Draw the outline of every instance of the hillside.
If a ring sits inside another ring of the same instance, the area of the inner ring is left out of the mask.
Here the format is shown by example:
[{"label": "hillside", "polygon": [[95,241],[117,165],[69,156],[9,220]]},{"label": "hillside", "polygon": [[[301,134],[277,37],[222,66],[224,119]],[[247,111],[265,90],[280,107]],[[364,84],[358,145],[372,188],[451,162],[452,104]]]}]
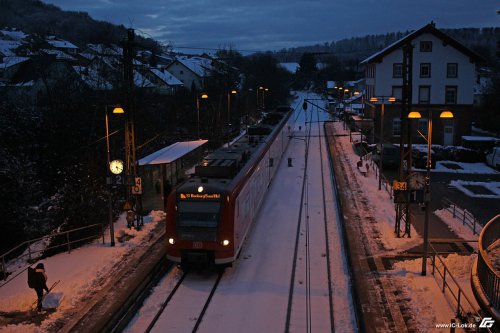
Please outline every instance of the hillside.
[{"label": "hillside", "polygon": [[[303,52],[317,53],[320,59],[323,57],[327,58],[333,54],[338,58],[343,60],[350,59],[356,59],[360,61],[375,53],[410,33],[411,31],[374,35],[369,35],[361,37],[354,37],[337,41],[327,42],[320,44],[291,48],[281,50],[276,54],[280,60],[285,62],[298,61]],[[440,29],[445,33],[473,50],[484,57],[490,62],[494,61],[496,52],[499,52],[497,44],[500,40],[500,28],[497,27],[493,28],[471,28],[449,29]]]},{"label": "hillside", "polygon": [[[0,28],[7,27],[11,27],[19,29],[27,33],[33,34],[46,35],[54,35],[70,41],[79,46],[83,46],[89,43],[102,43],[106,44],[120,42],[126,35],[126,28],[122,25],[118,26],[107,22],[94,20],[86,12],[64,11],[53,5],[46,4],[38,0],[0,0]],[[157,43],[154,40],[137,37],[138,42],[143,45],[151,47]]]}]

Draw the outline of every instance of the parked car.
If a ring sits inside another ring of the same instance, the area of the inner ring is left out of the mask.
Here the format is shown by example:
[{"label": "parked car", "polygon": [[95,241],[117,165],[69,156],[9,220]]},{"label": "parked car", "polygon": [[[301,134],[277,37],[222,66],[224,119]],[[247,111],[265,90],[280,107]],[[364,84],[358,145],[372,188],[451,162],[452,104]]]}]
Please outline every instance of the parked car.
[{"label": "parked car", "polygon": [[[383,144],[381,150],[379,144],[374,152],[372,158],[375,163],[379,164],[380,159],[381,159],[380,155],[382,155],[382,163],[384,168],[398,167],[400,162],[400,152],[399,147],[392,144]],[[380,153],[382,149],[382,154]]]},{"label": "parked car", "polygon": [[499,168],[500,170],[500,147],[494,147],[493,149],[486,153],[486,164],[498,170]]}]

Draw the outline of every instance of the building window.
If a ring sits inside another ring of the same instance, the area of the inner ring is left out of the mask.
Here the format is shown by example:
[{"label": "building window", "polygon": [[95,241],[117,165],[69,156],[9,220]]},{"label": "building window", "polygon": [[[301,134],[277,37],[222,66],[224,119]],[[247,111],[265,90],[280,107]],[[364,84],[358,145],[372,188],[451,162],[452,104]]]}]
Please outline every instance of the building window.
[{"label": "building window", "polygon": [[401,101],[402,99],[402,86],[392,86],[392,95],[397,101]]},{"label": "building window", "polygon": [[418,103],[421,104],[429,104],[430,102],[430,86],[419,86],[419,96]]},{"label": "building window", "polygon": [[418,125],[417,123],[418,128],[417,128],[419,132],[423,134],[423,135],[427,137],[428,131],[428,119],[426,118],[421,118],[419,119],[418,120]]},{"label": "building window", "polygon": [[458,76],[458,64],[456,63],[447,63],[447,78],[457,78]]},{"label": "building window", "polygon": [[401,134],[401,119],[397,118],[394,118],[393,121],[393,127],[392,125],[393,132],[393,136],[400,136]]},{"label": "building window", "polygon": [[432,52],[432,41],[421,41],[420,44],[420,52]]},{"label": "building window", "polygon": [[393,66],[393,78],[402,78],[402,63],[394,63]]},{"label": "building window", "polygon": [[445,91],[445,104],[457,104],[457,86],[446,86]]},{"label": "building window", "polygon": [[420,66],[420,77],[423,78],[430,78],[431,76],[431,64],[429,63],[421,63]]}]

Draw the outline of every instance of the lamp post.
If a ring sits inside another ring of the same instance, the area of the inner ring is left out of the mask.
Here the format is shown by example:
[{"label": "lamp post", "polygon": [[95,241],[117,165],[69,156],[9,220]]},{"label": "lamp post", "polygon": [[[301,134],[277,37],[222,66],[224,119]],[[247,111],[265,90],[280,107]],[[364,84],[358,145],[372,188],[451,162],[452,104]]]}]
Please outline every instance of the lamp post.
[{"label": "lamp post", "polygon": [[261,105],[259,97],[259,91],[262,91],[262,95],[264,92],[264,88],[263,86],[259,86],[257,90],[256,88],[257,92],[257,109],[260,109],[261,106],[259,105]]},{"label": "lamp post", "polygon": [[233,89],[229,91],[228,90],[227,97],[227,138],[227,146],[229,147],[230,134],[231,122],[230,116],[231,104],[231,95],[233,95],[237,94],[237,91]]},{"label": "lamp post", "polygon": [[[428,253],[428,230],[429,226],[430,202],[430,172],[432,160],[431,156],[432,134],[432,109],[429,108],[427,137],[417,130],[418,134],[424,138],[427,142],[427,151],[426,172],[424,192],[425,215],[424,222],[423,248],[422,263],[422,268],[421,275],[424,276],[426,275],[426,268]],[[408,119],[417,119],[421,118],[421,114],[417,111],[413,111],[408,114]],[[439,118],[453,118],[453,113],[450,111],[442,111]]]},{"label": "lamp post", "polygon": [[383,165],[383,126],[384,122],[385,102],[387,101],[391,102],[395,102],[395,97],[390,96],[374,96],[370,98],[370,102],[378,102],[379,99],[381,99],[381,108],[380,129],[379,140],[380,144],[380,148],[379,169],[379,175],[378,190],[381,190],[382,177]]},{"label": "lamp post", "polygon": [[[107,175],[109,179],[108,200],[108,215],[110,231],[110,246],[115,246],[114,233],[114,229],[112,209],[112,194],[111,190],[112,184],[110,174],[110,168],[111,164],[110,153],[109,129],[108,105],[105,105],[105,117],[106,135],[107,157]],[[118,106],[113,106],[112,114],[124,114],[124,109]]]},{"label": "lamp post", "polygon": [[263,94],[262,97],[262,108],[265,109],[265,93],[269,91],[269,89],[268,88],[264,88]]},{"label": "lamp post", "polygon": [[198,141],[200,138],[200,103],[199,99],[208,99],[208,94],[204,93],[200,94],[197,94],[196,104],[197,112],[197,133]]}]

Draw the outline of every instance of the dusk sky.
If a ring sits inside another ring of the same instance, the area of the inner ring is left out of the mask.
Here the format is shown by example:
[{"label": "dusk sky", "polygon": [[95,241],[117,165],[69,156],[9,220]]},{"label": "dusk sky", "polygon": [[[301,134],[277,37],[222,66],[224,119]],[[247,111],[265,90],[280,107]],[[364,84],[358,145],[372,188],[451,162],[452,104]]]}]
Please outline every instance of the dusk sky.
[{"label": "dusk sky", "polygon": [[344,38],[418,29],[433,20],[438,28],[487,27],[499,27],[500,15],[496,13],[500,8],[498,0],[352,0],[348,1],[330,0],[255,0],[251,1],[203,0],[41,0],[47,3],[55,4],[65,10],[88,12],[94,19],[107,21],[136,29],[137,33],[152,37],[160,42],[178,47],[217,48],[230,46],[239,50],[264,51],[336,41]]}]

